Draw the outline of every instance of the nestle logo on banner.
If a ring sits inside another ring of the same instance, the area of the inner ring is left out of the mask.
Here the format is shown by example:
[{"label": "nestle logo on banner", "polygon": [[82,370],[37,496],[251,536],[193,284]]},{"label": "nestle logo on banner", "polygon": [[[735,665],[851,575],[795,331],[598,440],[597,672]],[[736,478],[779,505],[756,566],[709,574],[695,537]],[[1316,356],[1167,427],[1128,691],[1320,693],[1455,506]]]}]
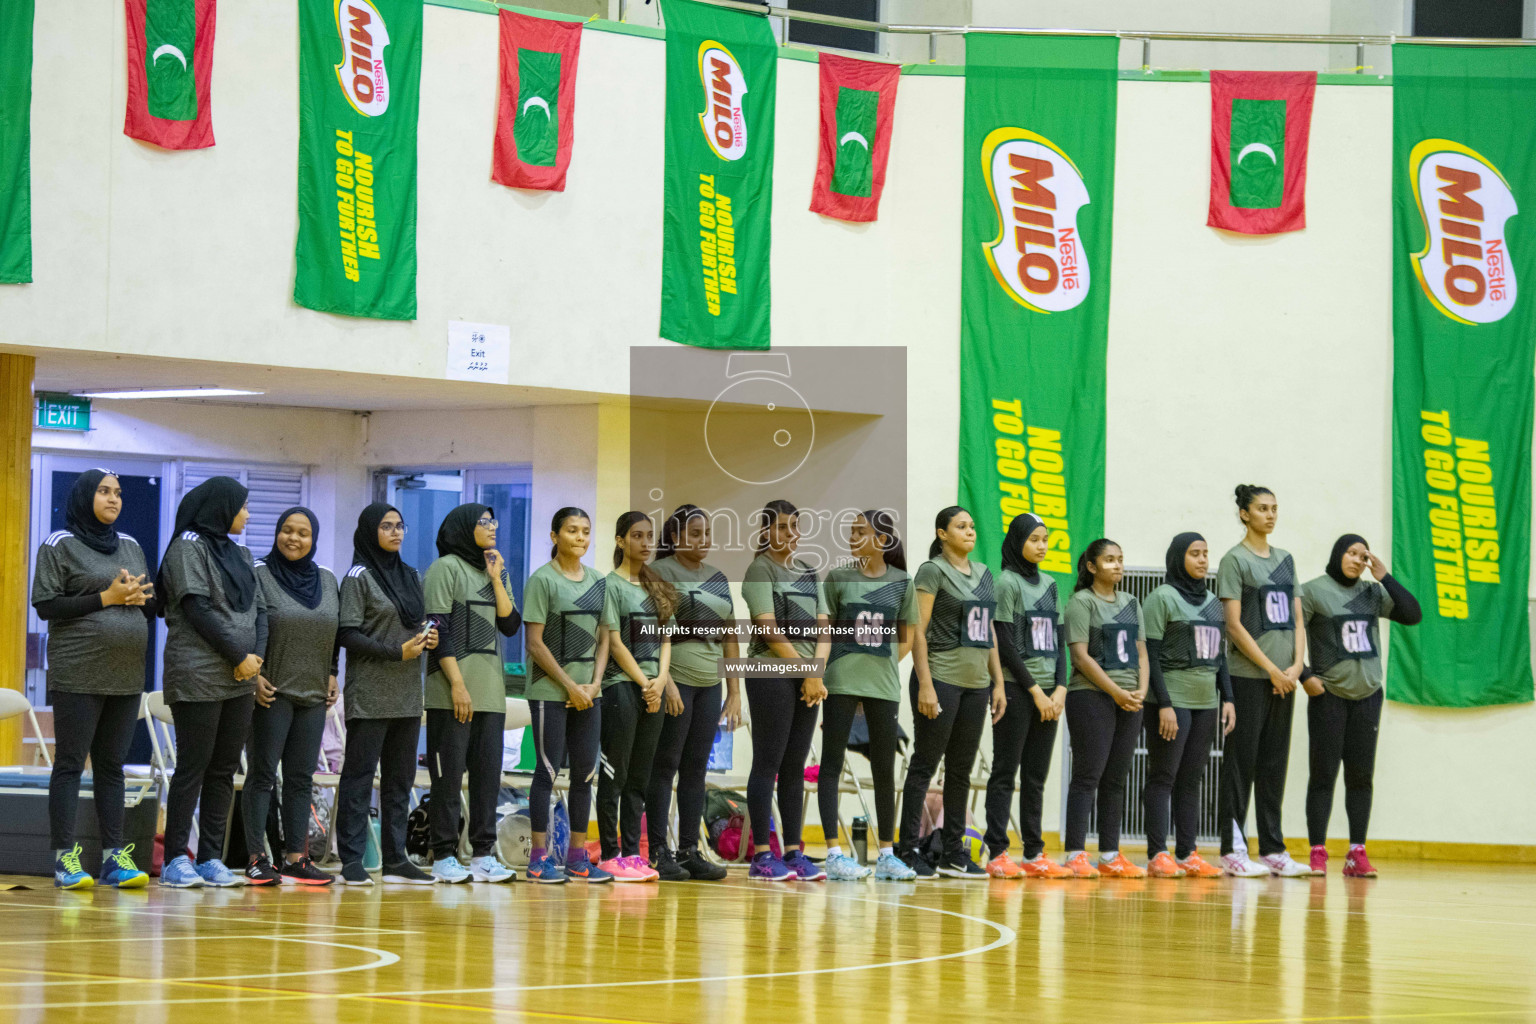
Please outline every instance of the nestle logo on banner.
[{"label": "nestle logo on banner", "polygon": [[343,60],[335,67],[338,83],[349,103],[362,115],[372,117],[383,115],[389,106],[390,91],[384,51],[390,40],[383,17],[369,0],[336,0],[335,13],[336,24],[343,50]]},{"label": "nestle logo on banner", "polygon": [[1506,244],[1504,226],[1519,210],[1507,181],[1489,161],[1465,145],[1445,139],[1424,139],[1412,149],[1409,160],[1417,204],[1426,232],[1425,248],[1414,256],[1414,270],[1426,295],[1444,315],[1462,324],[1491,324],[1505,317],[1516,303],[1517,287]]},{"label": "nestle logo on banner", "polygon": [[700,125],[707,142],[719,158],[730,161],[738,160],[745,155],[748,143],[743,98],[748,91],[743,70],[733,54],[722,44],[714,40],[705,40],[698,49],[698,67],[706,103],[705,110],[699,115]]},{"label": "nestle logo on banner", "polygon": [[1064,312],[1083,303],[1090,289],[1090,266],[1079,236],[1077,212],[1091,201],[1085,181],[1072,160],[1050,140],[1025,128],[1005,127],[990,132],[983,143],[981,161],[999,224],[998,239],[986,246],[986,257],[996,279],[1015,301],[1032,310],[1043,313]]}]

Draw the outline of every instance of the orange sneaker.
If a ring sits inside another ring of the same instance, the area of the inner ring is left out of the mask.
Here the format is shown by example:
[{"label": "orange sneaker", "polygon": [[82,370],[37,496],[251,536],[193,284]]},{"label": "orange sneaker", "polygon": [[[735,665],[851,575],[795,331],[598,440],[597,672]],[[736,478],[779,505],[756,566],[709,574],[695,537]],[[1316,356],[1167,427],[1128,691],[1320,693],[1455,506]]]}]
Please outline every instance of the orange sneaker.
[{"label": "orange sneaker", "polygon": [[1174,859],[1168,852],[1162,851],[1155,855],[1149,862],[1145,870],[1148,876],[1158,878],[1180,878],[1185,876],[1186,872]]},{"label": "orange sneaker", "polygon": [[1222,871],[1204,860],[1197,852],[1192,852],[1188,858],[1178,862],[1178,866],[1183,869],[1186,877],[1199,878],[1212,878],[1221,877]]},{"label": "orange sneaker", "polygon": [[987,874],[994,878],[1014,880],[1023,878],[1025,873],[1015,862],[1011,860],[1006,851],[999,854],[988,863],[986,867]]},{"label": "orange sneaker", "polygon": [[1068,861],[1062,868],[1072,877],[1080,879],[1086,878],[1095,879],[1099,877],[1099,873],[1085,852],[1079,852]]},{"label": "orange sneaker", "polygon": [[1134,864],[1117,851],[1112,859],[1107,862],[1101,860],[1097,866],[1097,871],[1101,876],[1117,878],[1146,878],[1146,870]]},{"label": "orange sneaker", "polygon": [[1026,878],[1063,879],[1073,877],[1073,871],[1057,863],[1049,858],[1043,852],[1034,859],[1020,863],[1020,868]]}]

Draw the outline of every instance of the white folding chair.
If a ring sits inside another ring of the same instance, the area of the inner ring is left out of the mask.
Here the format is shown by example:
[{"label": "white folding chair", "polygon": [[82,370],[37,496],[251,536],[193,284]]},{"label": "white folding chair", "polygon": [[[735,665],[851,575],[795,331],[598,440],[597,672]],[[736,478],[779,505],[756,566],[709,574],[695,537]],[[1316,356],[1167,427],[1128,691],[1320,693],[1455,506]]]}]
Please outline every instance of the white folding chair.
[{"label": "white folding chair", "polygon": [[[23,714],[30,724],[37,746],[33,754],[31,765],[13,766],[12,770],[17,770],[29,774],[46,774],[51,772],[53,760],[34,709],[27,697],[19,690],[7,688],[0,688],[0,722]],[[37,764],[40,758],[43,763],[41,767]]]}]

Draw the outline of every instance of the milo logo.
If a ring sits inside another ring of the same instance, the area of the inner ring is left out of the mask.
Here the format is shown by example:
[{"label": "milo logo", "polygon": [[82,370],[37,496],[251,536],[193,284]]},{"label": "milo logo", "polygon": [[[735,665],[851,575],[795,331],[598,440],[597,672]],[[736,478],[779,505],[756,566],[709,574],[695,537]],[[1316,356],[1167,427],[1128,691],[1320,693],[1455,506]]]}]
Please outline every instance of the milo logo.
[{"label": "milo logo", "polygon": [[1510,312],[1516,300],[1517,286],[1506,244],[1505,223],[1519,212],[1512,190],[1498,170],[1486,159],[1465,145],[1445,139],[1425,139],[1413,147],[1409,159],[1410,176],[1426,234],[1425,248],[1413,256],[1413,266],[1421,287],[1439,311],[1459,323],[1471,325],[1497,322]]},{"label": "milo logo", "polygon": [[343,51],[343,60],[335,68],[338,84],[350,104],[362,115],[372,117],[382,115],[388,109],[390,93],[384,50],[390,41],[385,22],[376,7],[368,0],[335,0],[335,20]]},{"label": "milo logo", "polygon": [[741,66],[730,50],[716,40],[705,40],[698,49],[698,67],[706,105],[699,117],[701,129],[707,142],[718,157],[731,162],[745,156],[748,143],[747,126],[744,114],[744,97],[747,91],[745,76]]},{"label": "milo logo", "polygon": [[1035,312],[1050,313],[1071,310],[1086,300],[1090,286],[1090,266],[1076,226],[1078,211],[1092,201],[1081,173],[1068,156],[1047,138],[1023,128],[1003,127],[990,132],[982,145],[981,162],[1000,227],[996,241],[985,245],[986,257],[996,280],[1015,301]]}]

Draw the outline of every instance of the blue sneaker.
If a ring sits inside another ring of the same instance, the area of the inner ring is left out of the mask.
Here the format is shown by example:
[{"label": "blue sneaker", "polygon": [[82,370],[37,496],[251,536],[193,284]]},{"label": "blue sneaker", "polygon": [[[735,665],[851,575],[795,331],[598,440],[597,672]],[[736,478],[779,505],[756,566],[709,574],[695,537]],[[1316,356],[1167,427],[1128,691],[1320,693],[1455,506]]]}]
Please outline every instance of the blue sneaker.
[{"label": "blue sneaker", "polygon": [[440,882],[453,884],[468,882],[472,876],[471,871],[466,868],[453,855],[443,858],[434,860],[432,866],[432,875]]},{"label": "blue sneaker", "polygon": [[124,847],[104,850],[100,880],[101,884],[123,889],[143,888],[148,885],[148,875],[137,867],[131,856],[133,843]]},{"label": "blue sneaker", "polygon": [[71,890],[81,890],[93,888],[95,882],[94,878],[82,868],[80,861],[82,847],[77,842],[72,849],[55,850],[55,879],[54,883],[56,887]]},{"label": "blue sneaker", "polygon": [[242,876],[234,874],[217,858],[206,862],[201,862],[196,865],[196,871],[207,886],[223,888],[243,887],[246,883],[246,879]]},{"label": "blue sneaker", "polygon": [[768,850],[754,855],[748,874],[749,880],[775,881],[784,881],[795,877],[796,872],[787,866],[784,861]]},{"label": "blue sneaker", "polygon": [[874,878],[881,880],[910,881],[917,880],[917,872],[892,853],[882,853],[879,857],[874,872]]},{"label": "blue sneaker", "polygon": [[493,854],[472,858],[470,869],[474,882],[500,883],[514,881],[517,875],[514,870],[503,864]]},{"label": "blue sneaker", "polygon": [[526,877],[528,881],[543,884],[560,884],[568,882],[569,878],[564,868],[549,856],[545,856],[531,862],[527,870]]},{"label": "blue sneaker", "polygon": [[613,874],[591,861],[588,852],[584,849],[577,849],[569,855],[565,869],[566,875],[570,878],[593,884],[605,883],[614,881]]},{"label": "blue sneaker", "polygon": [[851,857],[843,853],[832,853],[826,858],[825,863],[826,874],[830,879],[851,881],[866,878],[872,873],[870,868],[860,864]]},{"label": "blue sneaker", "polygon": [[792,851],[783,858],[783,862],[794,874],[799,881],[819,881],[827,879],[828,873],[804,855],[803,851],[797,849]]},{"label": "blue sneaker", "polygon": [[204,886],[204,881],[188,856],[184,854],[164,865],[160,877],[159,884],[164,887],[181,888],[196,888]]}]

